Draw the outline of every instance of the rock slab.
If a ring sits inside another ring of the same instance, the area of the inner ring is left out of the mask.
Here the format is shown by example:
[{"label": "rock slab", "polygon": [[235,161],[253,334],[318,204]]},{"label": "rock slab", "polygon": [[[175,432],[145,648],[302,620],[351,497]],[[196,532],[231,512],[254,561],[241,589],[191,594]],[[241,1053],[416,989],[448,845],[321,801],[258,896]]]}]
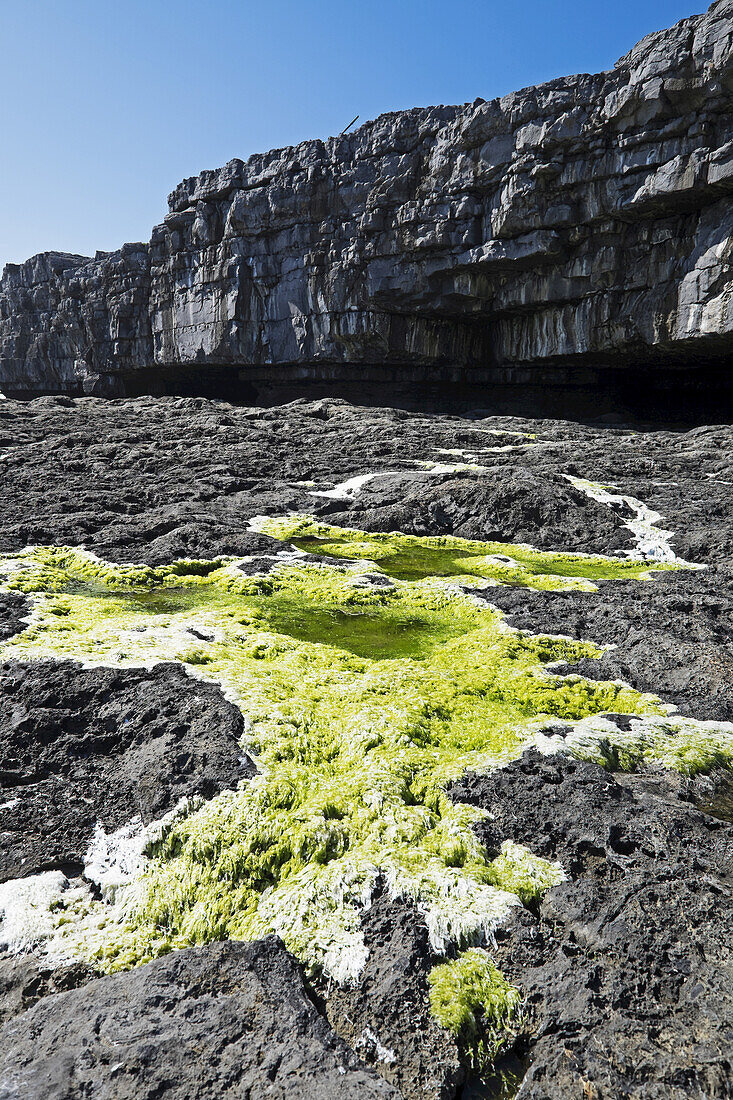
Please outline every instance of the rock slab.
[{"label": "rock slab", "polygon": [[102,1100],[244,1100],[337,1100],[399,1100],[398,1093],[372,1070],[360,1064],[355,1054],[332,1032],[307,995],[299,969],[278,939],[271,937],[249,945],[229,942],[179,952],[128,973],[100,979],[87,987],[50,997],[0,1028],[0,1097],[4,1100],[80,1100],[91,1095]]},{"label": "rock slab", "polygon": [[225,700],[219,687],[191,678],[179,664],[163,663],[150,670],[135,668],[83,668],[76,663],[49,660],[26,663],[11,661],[0,664],[0,828],[4,840],[0,852],[0,882],[59,868],[68,874],[81,872],[97,826],[110,834],[134,821],[147,824],[162,817],[185,797],[211,798],[224,789],[233,789],[252,769],[242,752],[243,718],[238,709]]}]

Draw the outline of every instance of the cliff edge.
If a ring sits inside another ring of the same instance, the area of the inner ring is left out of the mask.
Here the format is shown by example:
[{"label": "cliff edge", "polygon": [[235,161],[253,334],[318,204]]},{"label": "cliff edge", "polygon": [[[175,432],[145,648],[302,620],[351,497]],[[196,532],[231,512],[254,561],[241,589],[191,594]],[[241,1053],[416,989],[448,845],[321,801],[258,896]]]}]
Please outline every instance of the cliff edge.
[{"label": "cliff edge", "polygon": [[114,395],[204,389],[206,377],[251,389],[250,399],[285,383],[427,384],[587,384],[614,370],[633,380],[643,370],[721,369],[733,346],[731,243],[733,211],[733,0],[717,0],[707,12],[643,39],[607,73],[566,77],[488,102],[414,109],[382,116],[351,134],[270,152],[183,180],[169,198],[170,211],[147,242],[91,258],[49,252],[5,269],[0,285],[0,390],[15,397],[51,393]]}]

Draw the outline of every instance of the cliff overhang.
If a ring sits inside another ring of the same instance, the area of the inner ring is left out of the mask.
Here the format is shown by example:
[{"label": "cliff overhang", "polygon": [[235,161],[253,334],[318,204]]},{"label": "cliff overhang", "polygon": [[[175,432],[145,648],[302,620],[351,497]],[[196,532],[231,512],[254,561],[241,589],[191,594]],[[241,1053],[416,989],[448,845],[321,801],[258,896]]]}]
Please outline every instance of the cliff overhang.
[{"label": "cliff overhang", "polygon": [[731,259],[733,223],[733,0],[717,0],[708,11],[644,39],[609,72],[565,78],[488,102],[410,110],[381,116],[353,133],[238,160],[183,181],[169,197],[170,212],[146,242],[90,258],[49,252],[6,268],[0,284],[0,391],[15,397],[60,392],[116,396],[135,393],[198,392],[265,401],[300,393],[341,392],[352,398],[391,393],[414,399],[439,392],[490,397],[512,392],[633,392],[643,385],[719,394],[733,340]]}]

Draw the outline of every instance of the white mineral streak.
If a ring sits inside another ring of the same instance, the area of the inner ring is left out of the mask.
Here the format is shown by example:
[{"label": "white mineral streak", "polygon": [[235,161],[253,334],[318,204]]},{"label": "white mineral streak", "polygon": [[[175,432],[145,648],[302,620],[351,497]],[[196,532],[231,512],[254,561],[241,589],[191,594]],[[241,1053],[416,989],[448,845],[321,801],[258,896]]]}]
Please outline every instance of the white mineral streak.
[{"label": "white mineral streak", "polygon": [[491,429],[482,427],[473,429],[474,431],[497,436],[511,436],[528,439],[532,442],[535,438],[535,434],[517,430],[513,430],[502,428],[497,428]]},{"label": "white mineral streak", "polygon": [[[397,470],[384,470],[374,471],[352,477],[336,485],[331,490],[310,492],[311,496],[350,502],[354,500],[364,485],[373,479],[387,477],[405,477],[417,471],[405,468]],[[453,463],[415,460],[420,473],[433,476],[469,471],[484,472],[490,468],[477,465],[474,461]],[[514,444],[495,448],[485,448],[486,453],[496,453],[516,449]],[[437,453],[460,456],[469,453],[459,449],[451,450],[440,448]]]},{"label": "white mineral streak", "polygon": [[426,474],[435,476],[442,475],[465,472],[489,472],[490,467],[479,465],[473,462],[443,463],[432,461],[420,461],[418,464]]},{"label": "white mineral streak", "polygon": [[340,985],[357,980],[366,963],[368,952],[360,926],[360,914],[370,907],[377,888],[379,872],[375,866],[358,866],[335,863],[324,873],[323,868],[306,867],[288,883],[279,885],[277,891],[263,897],[258,907],[258,915],[266,929],[275,932],[288,942],[302,942],[306,935],[321,956],[325,972]]},{"label": "white mineral streak", "polygon": [[60,871],[50,871],[0,884],[0,947],[16,954],[36,947],[54,961],[65,961],[75,956],[85,937],[93,933],[100,919],[117,918],[137,899],[136,886],[148,862],[147,851],[165,835],[175,821],[199,808],[203,798],[184,798],[167,814],[146,826],[137,818],[109,834],[98,822],[84,861],[84,878],[99,887],[106,905],[101,909],[95,904],[87,882],[78,879],[70,880]]},{"label": "white mineral streak", "polygon": [[174,824],[203,805],[204,799],[199,796],[181,798],[176,806],[160,818],[146,825],[137,817],[111,833],[107,833],[101,824],[97,822],[93,837],[84,859],[84,876],[98,886],[105,900],[115,903],[121,890],[139,877],[145,867],[151,847],[160,842]]},{"label": "white mineral streak", "polygon": [[[517,894],[489,885],[478,885],[459,869],[436,865],[417,877],[397,865],[384,869],[390,894],[393,898],[412,897],[426,920],[431,946],[438,954],[444,954],[451,945],[466,946],[493,942],[496,929],[507,923],[516,907],[523,904]],[[553,863],[536,856],[522,845],[507,841],[502,844],[500,857],[504,864],[525,881],[544,889],[565,881],[566,874],[560,863]]]},{"label": "white mineral streak", "polygon": [[[425,918],[431,946],[436,953],[444,955],[450,945],[480,944],[493,941],[496,929],[508,922],[514,909],[522,903],[517,895],[489,885],[478,886],[466,877],[446,869],[442,874],[436,873],[430,882],[421,884],[405,881],[408,876],[401,875],[389,885],[396,896],[406,895],[415,897],[419,892],[418,909]],[[429,892],[432,902],[426,903],[424,899]]]},{"label": "white mineral streak", "polygon": [[636,548],[632,551],[621,551],[621,555],[630,558],[640,557],[644,559],[674,563],[688,567],[702,568],[698,566],[693,566],[676,555],[669,542],[675,532],[660,529],[656,525],[664,518],[636,498],[615,490],[614,486],[606,486],[584,479],[564,475],[575,487],[593,499],[611,508],[627,508],[634,514],[634,518],[624,521],[624,526],[631,530],[636,540]]},{"label": "white mineral streak", "polygon": [[[490,447],[489,446],[471,449],[471,450],[460,448],[437,448],[437,453],[447,455],[458,457],[466,460],[470,468],[474,468],[476,463],[480,462],[480,456],[487,454],[498,454],[523,450],[532,445],[529,441],[525,443],[513,443]],[[495,433],[499,435],[504,433]]]},{"label": "white mineral streak", "polygon": [[355,476],[335,485],[332,489],[325,491],[314,491],[309,493],[311,496],[344,501],[353,501],[365,483],[373,479],[382,477],[397,476],[403,476],[410,471],[400,470],[376,471]]},{"label": "white mineral streak", "polygon": [[396,1053],[390,1048],[385,1046],[380,1040],[376,1033],[370,1028],[367,1027],[362,1030],[361,1035],[354,1045],[357,1051],[362,1050],[373,1051],[378,1061],[388,1065],[393,1064],[396,1060]]},{"label": "white mineral streak", "polygon": [[733,755],[733,723],[699,720],[676,714],[629,717],[629,730],[623,730],[603,715],[591,716],[580,721],[561,734],[548,736],[541,732],[535,733],[534,744],[542,753],[570,755],[605,765],[632,767],[655,763],[662,767],[677,768],[684,772],[687,765],[703,762],[708,765],[713,756],[730,759]]},{"label": "white mineral streak", "polygon": [[74,901],[88,892],[86,887],[73,886],[61,871],[49,871],[43,873],[9,881],[0,885],[0,947],[15,953],[26,951],[44,942],[52,936],[57,923],[59,907]]},{"label": "white mineral streak", "polygon": [[141,818],[137,818],[108,835],[101,824],[97,821],[93,838],[85,857],[84,866],[85,877],[99,886],[104,900],[114,903],[116,897],[121,889],[129,884],[131,880],[142,872],[145,864],[144,849],[147,843],[146,832]]}]

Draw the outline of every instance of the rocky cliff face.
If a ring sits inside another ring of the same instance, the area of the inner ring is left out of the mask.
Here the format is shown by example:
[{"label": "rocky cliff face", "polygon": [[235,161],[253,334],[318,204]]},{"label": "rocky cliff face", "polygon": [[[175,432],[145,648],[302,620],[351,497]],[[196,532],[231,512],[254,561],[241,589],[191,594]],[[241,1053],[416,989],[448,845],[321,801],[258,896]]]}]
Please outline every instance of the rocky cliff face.
[{"label": "rocky cliff face", "polygon": [[98,254],[95,259],[56,253],[41,254],[20,265],[6,265],[0,286],[0,389],[6,393],[33,394],[45,392],[115,392],[121,373],[150,365],[149,266],[147,245],[126,245],[116,253]]},{"label": "rocky cliff face", "polygon": [[717,0],[706,13],[644,39],[609,72],[564,78],[489,102],[418,109],[383,116],[348,135],[255,156],[184,181],[169,198],[170,211],[147,245],[130,245],[92,259],[50,253],[6,269],[0,286],[0,390],[18,395],[41,392],[135,393],[202,376],[249,383],[260,394],[275,384],[308,379],[370,381],[512,383],[552,380],[581,386],[616,368],[684,368],[720,362],[733,346],[731,239],[733,229],[733,0]]}]

